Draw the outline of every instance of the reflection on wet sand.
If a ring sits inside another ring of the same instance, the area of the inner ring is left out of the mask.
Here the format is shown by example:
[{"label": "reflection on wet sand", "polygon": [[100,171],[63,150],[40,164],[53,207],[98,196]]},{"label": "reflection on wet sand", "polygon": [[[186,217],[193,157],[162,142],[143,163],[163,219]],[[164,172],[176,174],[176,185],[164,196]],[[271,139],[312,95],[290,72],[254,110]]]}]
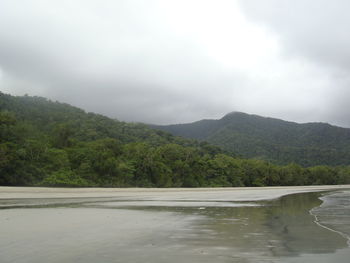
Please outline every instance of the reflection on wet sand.
[{"label": "reflection on wet sand", "polygon": [[26,200],[6,200],[1,204],[4,209],[0,210],[0,252],[2,256],[2,262],[46,262],[47,257],[53,258],[52,262],[208,262],[289,262],[307,255],[310,262],[319,255],[328,254],[329,260],[340,251],[345,259],[350,255],[345,238],[314,223],[315,218],[309,213],[311,209],[320,205],[319,193],[292,194],[273,201],[247,202],[212,202],[204,200],[180,201],[135,201],[93,198],[42,200],[38,199]]},{"label": "reflection on wet sand", "polygon": [[296,256],[306,253],[334,253],[336,249],[347,247],[346,240],[340,236],[325,229],[320,228],[313,222],[314,218],[308,212],[311,208],[320,204],[316,194],[300,194],[284,197],[265,206],[253,207],[241,207],[233,209],[212,209],[212,211],[207,211],[208,221],[197,226],[199,229],[206,229],[216,234],[214,238],[201,235],[195,243],[201,246],[205,246],[210,243],[209,248],[218,247],[234,248],[238,252],[243,255],[249,253],[257,254],[264,258],[272,258],[286,256]]},{"label": "reflection on wet sand", "polygon": [[164,207],[137,207],[137,209],[143,209],[155,211],[174,211],[192,215],[198,215],[202,216],[202,220],[197,220],[196,224],[191,227],[186,234],[182,233],[179,237],[177,242],[186,243],[192,248],[196,247],[201,249],[202,253],[219,256],[222,260],[243,259],[248,262],[257,262],[263,260],[276,260],[283,257],[294,257],[302,254],[333,253],[338,249],[347,248],[347,240],[338,234],[318,226],[314,221],[315,219],[309,212],[312,208],[320,205],[321,201],[318,199],[319,193],[308,193],[306,194],[298,194],[286,196],[274,201],[266,202],[259,202],[260,205],[245,207],[211,207],[180,207],[176,208]]}]

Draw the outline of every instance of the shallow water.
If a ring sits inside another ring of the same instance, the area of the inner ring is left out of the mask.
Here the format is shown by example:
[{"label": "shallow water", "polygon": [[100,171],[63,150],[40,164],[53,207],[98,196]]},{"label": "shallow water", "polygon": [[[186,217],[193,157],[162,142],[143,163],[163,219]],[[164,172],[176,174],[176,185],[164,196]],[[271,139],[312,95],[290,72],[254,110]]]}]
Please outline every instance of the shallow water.
[{"label": "shallow water", "polygon": [[348,245],[350,245],[350,191],[338,191],[333,193],[325,195],[320,198],[323,202],[321,206],[313,208],[310,213],[316,217],[316,221],[319,225],[328,229],[336,232],[342,235],[348,239]]},{"label": "shallow water", "polygon": [[147,200],[143,201],[121,200],[110,198],[30,199],[16,199],[0,200],[0,263],[15,262],[41,263],[46,262],[213,262],[349,262],[350,250],[347,244],[350,226],[350,191],[339,191],[325,194],[309,193],[289,195],[273,201],[245,202],[210,201],[206,200],[176,201]]}]

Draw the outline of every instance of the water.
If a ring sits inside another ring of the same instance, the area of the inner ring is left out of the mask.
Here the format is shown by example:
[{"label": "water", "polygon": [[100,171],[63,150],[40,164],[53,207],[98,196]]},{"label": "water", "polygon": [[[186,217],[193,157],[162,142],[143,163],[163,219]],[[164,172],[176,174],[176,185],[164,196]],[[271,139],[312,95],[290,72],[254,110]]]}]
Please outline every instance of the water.
[{"label": "water", "polygon": [[349,262],[350,252],[348,243],[350,232],[350,191],[336,191],[324,194],[316,193],[293,194],[273,201],[247,202],[223,202],[203,200],[179,201],[143,200],[119,200],[111,198],[32,199],[16,199],[0,200],[0,263],[14,262],[18,263],[65,262],[223,262],[339,262]]},{"label": "water", "polygon": [[325,195],[320,198],[323,202],[321,206],[313,208],[310,212],[316,219],[316,223],[325,228],[331,231],[337,232],[348,240],[348,244],[350,247],[350,196],[349,191],[339,191],[334,193]]}]

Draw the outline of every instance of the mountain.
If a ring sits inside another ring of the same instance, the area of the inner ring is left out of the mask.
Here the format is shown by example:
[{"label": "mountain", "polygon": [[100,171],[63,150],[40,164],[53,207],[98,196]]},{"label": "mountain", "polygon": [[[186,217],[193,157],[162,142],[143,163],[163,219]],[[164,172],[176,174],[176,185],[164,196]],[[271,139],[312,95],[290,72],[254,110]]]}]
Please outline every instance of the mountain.
[{"label": "mountain", "polygon": [[338,167],[319,166],[308,168],[304,168],[296,164],[280,166],[262,160],[238,158],[216,146],[195,140],[174,136],[167,132],[152,129],[143,124],[121,122],[98,114],[88,113],[83,110],[64,103],[56,102],[40,97],[23,96],[18,97],[0,93],[0,185],[16,186],[103,187],[205,187],[250,186],[300,185],[323,184],[341,184],[350,183],[350,166]]},{"label": "mountain", "polygon": [[232,112],[217,120],[203,120],[191,123],[162,126],[151,126],[154,128],[169,132],[175,135],[206,141],[214,145],[219,146],[226,150],[240,155],[245,158],[253,158],[265,160],[280,164],[286,164],[292,162],[298,163],[303,166],[326,165],[346,165],[350,164],[350,129],[333,126],[325,123],[309,123],[301,124],[285,121],[279,119],[262,117],[257,115],[252,115],[240,112]]},{"label": "mountain", "polygon": [[88,113],[83,110],[65,103],[55,102],[42,97],[20,96],[12,96],[0,92],[0,185],[44,185],[67,186],[147,186],[196,186],[208,184],[204,179],[199,182],[189,176],[186,180],[175,172],[170,177],[170,172],[173,168],[168,163],[173,162],[172,158],[178,160],[178,164],[189,165],[193,159],[205,156],[210,159],[217,154],[226,153],[218,147],[193,140],[177,137],[166,132],[154,130],[143,124],[122,122],[94,113]]}]

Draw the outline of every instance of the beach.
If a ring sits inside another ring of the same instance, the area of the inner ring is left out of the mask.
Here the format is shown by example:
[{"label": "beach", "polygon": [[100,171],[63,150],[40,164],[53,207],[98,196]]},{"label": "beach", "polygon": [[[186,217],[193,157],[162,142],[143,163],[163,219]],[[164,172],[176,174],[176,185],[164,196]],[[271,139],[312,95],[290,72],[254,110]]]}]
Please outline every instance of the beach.
[{"label": "beach", "polygon": [[[347,238],[332,230],[332,222],[340,222],[335,215],[331,222],[326,210],[322,208],[322,204],[327,204],[327,196],[331,196],[331,201],[335,199],[334,194],[341,193],[342,200],[347,199],[349,185],[334,186],[276,187],[252,188],[139,189],[91,188],[47,188],[25,187],[0,187],[0,253],[2,262],[30,263],[53,262],[205,262],[235,262],[239,263],[256,262],[321,262],[325,259],[335,262],[346,262],[350,255]],[[322,221],[325,217],[328,221],[327,229],[319,222],[315,223],[315,216],[309,212],[314,208]],[[337,232],[342,231],[342,226],[337,225]],[[335,210],[332,204],[332,215]]]},{"label": "beach", "polygon": [[298,193],[324,191],[350,188],[350,185],[331,185],[327,186],[304,186],[270,187],[263,187],[211,188],[59,188],[37,187],[0,187],[0,199],[11,199],[42,198],[83,198],[92,197],[90,198],[110,197],[117,198],[121,200],[140,200],[144,199],[151,200],[197,200],[220,201],[247,201],[266,200],[278,198],[285,195]]}]

